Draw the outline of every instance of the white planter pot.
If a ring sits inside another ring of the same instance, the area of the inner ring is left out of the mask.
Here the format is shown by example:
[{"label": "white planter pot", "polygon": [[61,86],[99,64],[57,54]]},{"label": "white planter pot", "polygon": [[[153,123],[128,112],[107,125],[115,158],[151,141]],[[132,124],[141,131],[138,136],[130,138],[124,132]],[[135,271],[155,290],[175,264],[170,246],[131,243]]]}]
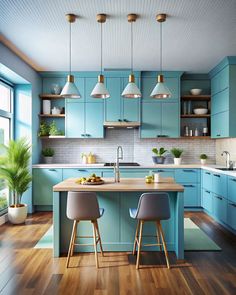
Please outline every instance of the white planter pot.
[{"label": "white planter pot", "polygon": [[205,165],[206,163],[206,159],[200,159],[202,165]]},{"label": "white planter pot", "polygon": [[44,162],[47,164],[52,164],[53,160],[53,157],[44,157]]},{"label": "white planter pot", "polygon": [[27,215],[27,204],[20,204],[20,206],[18,207],[14,207],[13,205],[9,207],[8,208],[8,217],[9,221],[13,224],[20,224],[25,222]]},{"label": "white planter pot", "polygon": [[181,165],[182,158],[174,158],[174,164],[177,165]]}]

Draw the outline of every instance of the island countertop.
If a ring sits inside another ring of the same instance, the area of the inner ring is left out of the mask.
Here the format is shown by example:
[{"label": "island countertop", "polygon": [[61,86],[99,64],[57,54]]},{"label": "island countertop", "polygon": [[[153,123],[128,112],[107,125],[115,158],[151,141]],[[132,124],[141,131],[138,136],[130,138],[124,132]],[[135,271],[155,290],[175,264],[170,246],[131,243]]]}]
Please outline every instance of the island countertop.
[{"label": "island countertop", "polygon": [[84,185],[76,183],[76,178],[67,179],[52,187],[54,192],[73,191],[79,191],[112,192],[147,192],[160,191],[167,192],[165,191],[172,192],[183,192],[185,188],[181,185],[176,183],[173,178],[163,178],[163,182],[157,183],[145,183],[145,178],[121,178],[120,182],[114,182],[114,179],[108,178],[103,178],[105,183],[101,185]]}]

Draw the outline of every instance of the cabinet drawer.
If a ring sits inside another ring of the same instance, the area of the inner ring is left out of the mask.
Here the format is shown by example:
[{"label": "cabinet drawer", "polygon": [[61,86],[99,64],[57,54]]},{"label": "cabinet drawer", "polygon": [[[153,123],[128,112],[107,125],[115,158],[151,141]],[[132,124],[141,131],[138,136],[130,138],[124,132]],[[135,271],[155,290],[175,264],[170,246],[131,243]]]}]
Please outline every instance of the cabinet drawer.
[{"label": "cabinet drawer", "polygon": [[62,181],[62,169],[47,169],[43,168],[45,169],[33,169],[33,205],[52,205],[53,203],[53,189],[52,189],[54,185]]},{"label": "cabinet drawer", "polygon": [[189,182],[194,183],[200,182],[199,181],[199,170],[195,169],[176,169],[175,174],[175,178],[176,182],[185,183]]},{"label": "cabinet drawer", "polygon": [[156,169],[151,171],[153,171],[153,173],[160,173],[161,177],[170,177],[175,178],[175,174],[174,170],[162,169]]},{"label": "cabinet drawer", "polygon": [[234,177],[230,177],[229,175],[228,180],[228,200],[236,203],[236,178]]},{"label": "cabinet drawer", "polygon": [[210,213],[212,213],[213,209],[212,206],[213,208],[212,203],[212,194],[209,190],[203,189],[202,192],[202,207]]},{"label": "cabinet drawer", "polygon": [[200,205],[200,194],[199,185],[195,184],[183,184],[184,188],[184,206],[187,207],[199,207]]},{"label": "cabinet drawer", "polygon": [[213,172],[212,175],[212,192],[213,192],[218,195],[226,198],[227,196],[227,177],[226,175]]},{"label": "cabinet drawer", "polygon": [[219,220],[225,222],[223,223],[227,223],[227,200],[222,197],[215,194],[213,194],[213,215]]},{"label": "cabinet drawer", "polygon": [[232,228],[235,230],[236,230],[236,203],[233,203],[228,201],[227,214],[227,224]]},{"label": "cabinet drawer", "polygon": [[102,174],[100,170],[92,169],[81,168],[75,169],[75,168],[73,169],[63,169],[63,180],[70,178],[74,178],[87,177],[94,173],[98,176],[102,176],[100,175]]},{"label": "cabinet drawer", "polygon": [[208,171],[203,170],[202,173],[202,185],[204,189],[211,191],[212,189],[212,173]]}]

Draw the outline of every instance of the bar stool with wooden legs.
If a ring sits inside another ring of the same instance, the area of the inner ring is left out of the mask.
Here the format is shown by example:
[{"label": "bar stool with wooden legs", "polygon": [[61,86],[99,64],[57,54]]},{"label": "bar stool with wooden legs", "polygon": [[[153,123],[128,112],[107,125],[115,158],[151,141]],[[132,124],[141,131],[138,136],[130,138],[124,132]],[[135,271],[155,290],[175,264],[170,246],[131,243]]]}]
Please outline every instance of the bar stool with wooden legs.
[{"label": "bar stool with wooden legs", "polygon": [[[137,209],[129,208],[130,217],[138,220],[135,236],[133,251],[134,256],[136,253],[136,248],[138,245],[138,250],[136,262],[136,269],[139,269],[141,248],[143,246],[155,246],[155,245],[160,247],[160,251],[162,251],[162,245],[163,245],[167,266],[169,269],[170,267],[167,248],[164,235],[161,223],[161,220],[166,220],[170,218],[170,214],[169,195],[166,193],[143,193],[140,198]],[[157,243],[153,244],[148,244],[142,245],[143,231],[143,227],[144,223],[150,221],[155,222],[156,226],[156,233]]]},{"label": "bar stool with wooden legs", "polygon": [[[74,221],[68,253],[66,264],[67,269],[69,267],[70,257],[73,256],[74,246],[78,245],[89,246],[93,245],[94,247],[96,267],[99,268],[98,256],[97,249],[97,245],[99,242],[101,252],[103,257],[103,251],[99,229],[97,219],[101,217],[104,213],[104,209],[100,208],[99,207],[96,194],[92,192],[68,192],[67,201],[67,209],[66,213],[68,218]],[[80,221],[91,221],[93,228],[93,236],[77,236],[77,226]],[[93,238],[93,244],[79,244],[75,243],[76,238]]]}]

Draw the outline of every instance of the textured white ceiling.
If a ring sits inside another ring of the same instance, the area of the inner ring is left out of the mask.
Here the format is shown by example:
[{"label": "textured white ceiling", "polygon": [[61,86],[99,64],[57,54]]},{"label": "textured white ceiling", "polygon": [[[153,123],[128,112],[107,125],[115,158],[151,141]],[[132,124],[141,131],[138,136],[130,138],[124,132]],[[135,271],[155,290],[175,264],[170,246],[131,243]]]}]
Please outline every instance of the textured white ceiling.
[{"label": "textured white ceiling", "polygon": [[2,34],[37,65],[41,70],[68,70],[68,24],[65,18],[65,13],[73,13],[80,16],[72,26],[73,46],[73,70],[98,70],[100,61],[99,40],[99,26],[96,21],[96,13],[107,13],[109,17],[104,25],[104,68],[130,68],[130,49],[129,45],[130,29],[126,16],[129,13],[136,13],[141,16],[134,25],[134,69],[139,70],[159,70],[159,25],[155,19],[156,13],[165,13],[169,15],[167,22],[163,24],[163,69],[168,70],[184,70],[188,72],[206,73],[226,55],[236,55],[236,0],[93,0],[20,0],[0,0],[0,28]]}]

